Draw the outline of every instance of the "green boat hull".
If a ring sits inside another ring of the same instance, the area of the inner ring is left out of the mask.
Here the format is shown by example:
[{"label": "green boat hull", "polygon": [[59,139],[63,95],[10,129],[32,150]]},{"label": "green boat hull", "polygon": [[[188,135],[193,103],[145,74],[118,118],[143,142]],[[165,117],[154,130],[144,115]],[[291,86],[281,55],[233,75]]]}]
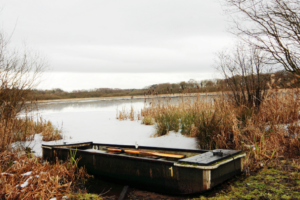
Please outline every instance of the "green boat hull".
[{"label": "green boat hull", "polygon": [[[81,158],[77,166],[84,166],[90,174],[98,175],[125,182],[136,184],[149,190],[165,193],[176,194],[189,194],[202,192],[208,190],[217,185],[241,173],[242,169],[242,163],[243,155],[239,152],[235,155],[229,158],[210,165],[204,166],[192,165],[175,161],[156,159],[145,157],[138,157],[119,154],[113,154],[101,151],[93,150],[89,151],[88,149],[99,149],[104,146],[122,146],[134,148],[133,146],[123,145],[99,144],[95,144],[91,142],[82,144],[77,145],[43,145],[43,159],[51,161],[56,159],[57,156],[60,160],[67,160],[70,156],[70,149],[74,150],[77,149],[76,158]],[[139,147],[139,149],[156,150],[167,152],[173,152],[189,154],[194,154],[208,152],[201,150],[178,149],[168,148],[144,147]]]}]

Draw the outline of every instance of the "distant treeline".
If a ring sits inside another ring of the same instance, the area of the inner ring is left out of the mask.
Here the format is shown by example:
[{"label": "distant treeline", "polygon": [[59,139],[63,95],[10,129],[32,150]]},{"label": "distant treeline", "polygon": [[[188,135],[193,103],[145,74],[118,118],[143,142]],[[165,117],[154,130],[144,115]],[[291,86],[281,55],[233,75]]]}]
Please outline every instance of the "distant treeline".
[{"label": "distant treeline", "polygon": [[[88,90],[75,90],[71,92],[64,91],[58,88],[49,90],[32,90],[32,97],[37,100],[67,99],[70,98],[81,98],[104,97],[126,96],[149,95],[169,94],[188,93],[205,93],[210,92],[231,91],[227,83],[231,80],[221,79],[214,79],[198,81],[192,79],[187,82],[173,83],[164,83],[151,85],[146,87],[142,89],[129,89],[107,88],[99,88]],[[300,78],[295,76],[296,75],[283,71],[279,71],[272,74],[265,74],[265,78],[270,82],[270,88],[286,88],[297,87],[299,86]]]}]

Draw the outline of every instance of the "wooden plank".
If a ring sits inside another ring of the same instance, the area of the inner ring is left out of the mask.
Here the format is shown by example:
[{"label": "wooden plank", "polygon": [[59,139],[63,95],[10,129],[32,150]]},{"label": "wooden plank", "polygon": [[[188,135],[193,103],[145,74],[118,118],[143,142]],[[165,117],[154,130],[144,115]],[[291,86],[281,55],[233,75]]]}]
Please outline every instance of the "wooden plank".
[{"label": "wooden plank", "polygon": [[42,148],[52,149],[52,147],[46,146],[42,146]]},{"label": "wooden plank", "polygon": [[126,194],[129,187],[130,186],[124,186],[122,191],[118,199],[119,200],[123,200],[124,199]]},{"label": "wooden plank", "polygon": [[112,148],[107,148],[108,151],[119,152],[129,153],[132,154],[136,154],[149,155],[163,157],[174,158],[178,158],[178,159],[186,157],[184,156],[186,155],[176,154],[164,153],[148,151],[136,150],[128,149]]}]

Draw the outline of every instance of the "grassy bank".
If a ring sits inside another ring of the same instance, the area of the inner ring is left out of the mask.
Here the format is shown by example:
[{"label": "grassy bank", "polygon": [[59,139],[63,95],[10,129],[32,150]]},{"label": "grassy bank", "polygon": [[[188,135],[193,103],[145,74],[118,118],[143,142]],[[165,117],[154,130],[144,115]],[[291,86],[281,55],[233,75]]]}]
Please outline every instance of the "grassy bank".
[{"label": "grassy bank", "polygon": [[[41,158],[36,157],[32,154],[27,154],[21,151],[12,153],[6,152],[1,152],[0,155],[0,199],[8,199],[12,200],[19,199],[49,199],[55,197],[60,200],[64,196],[70,199],[87,199],[80,197],[84,197],[84,193],[83,186],[84,184],[90,176],[86,172],[84,168],[77,168],[75,162],[68,161],[62,163],[57,160],[51,164],[48,162],[43,162]],[[94,195],[91,197],[100,197],[98,195]],[[83,190],[81,193],[80,189]],[[101,198],[94,198],[99,199]]]},{"label": "grassy bank", "polygon": [[12,147],[14,142],[31,141],[34,139],[35,134],[41,134],[43,141],[50,141],[62,139],[61,131],[53,126],[51,122],[42,119],[34,120],[31,118],[12,118],[8,120],[2,120],[0,124],[0,136],[3,140],[0,140],[1,149],[0,154],[0,199],[16,200],[17,199],[49,199],[54,197],[61,200],[63,196],[69,199],[101,199],[99,195],[87,194],[84,184],[91,176],[87,174],[86,169],[77,167],[78,160],[71,160],[71,153],[70,156],[70,160],[66,162],[56,161],[51,163],[43,161],[41,157],[37,157],[32,153],[28,147],[15,145],[13,149]]},{"label": "grassy bank", "polygon": [[24,142],[30,143],[30,141],[34,140],[35,134],[40,134],[42,137],[42,141],[50,141],[62,139],[61,130],[54,127],[52,123],[41,118],[35,120],[29,117],[25,117],[19,118],[14,115],[4,114],[0,117],[0,195],[0,199],[7,199],[11,200],[20,199],[49,199],[53,197],[60,199],[64,196],[70,197],[70,199],[78,199],[79,196],[85,195],[85,190],[81,191],[78,189],[82,189],[84,182],[90,177],[83,168],[78,169],[75,162],[70,161],[62,163],[57,160],[53,163],[45,162],[39,157],[34,156]]},{"label": "grassy bank", "polygon": [[199,196],[199,198],[195,198],[193,199],[212,200],[235,199],[300,199],[300,176],[299,172],[300,168],[299,164],[299,160],[293,159],[289,160],[274,160],[267,163],[261,168],[251,172],[249,175],[243,174],[232,179],[214,188],[210,191],[204,193]]},{"label": "grassy bank", "polygon": [[64,197],[75,200],[80,199],[102,199],[100,195],[87,193],[85,186],[86,181],[91,177],[84,168],[78,168],[77,164],[80,160],[72,160],[70,155],[70,160],[66,162],[62,162],[58,160],[50,163],[43,161],[41,157],[37,157],[30,151],[31,149],[22,145],[12,145],[16,142],[20,144],[25,141],[33,141],[35,134],[41,134],[43,141],[50,141],[62,139],[61,130],[54,127],[50,121],[43,120],[42,118],[35,120],[28,118],[11,118],[6,120],[2,119],[0,122],[0,148],[0,199],[6,199],[11,200],[22,199],[43,199],[47,200],[52,198],[61,199]]}]

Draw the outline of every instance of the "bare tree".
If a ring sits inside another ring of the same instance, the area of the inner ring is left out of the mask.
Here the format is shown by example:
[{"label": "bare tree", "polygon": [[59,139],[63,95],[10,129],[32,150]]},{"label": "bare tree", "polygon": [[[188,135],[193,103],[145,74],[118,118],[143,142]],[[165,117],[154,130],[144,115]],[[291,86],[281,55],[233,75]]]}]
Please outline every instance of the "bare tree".
[{"label": "bare tree", "polygon": [[224,3],[226,12],[232,16],[235,26],[232,32],[240,37],[251,45],[268,53],[273,62],[282,64],[286,71],[300,75],[300,18],[300,0],[220,0]]},{"label": "bare tree", "polygon": [[[9,39],[6,39],[0,31],[0,139],[0,151],[10,149],[10,144],[21,138],[22,127],[18,127],[19,121],[17,118],[19,113],[25,109],[35,105],[27,102],[31,100],[31,91],[39,82],[41,74],[47,66],[47,62],[40,55],[27,50],[18,51],[9,47]],[[26,138],[26,131],[22,134],[22,138]]]},{"label": "bare tree", "polygon": [[30,100],[29,96],[30,92],[39,82],[41,74],[42,74],[47,66],[45,59],[38,54],[31,51],[26,50],[26,49],[21,52],[14,49],[10,48],[9,43],[9,39],[6,39],[3,34],[0,34],[0,109],[0,113],[2,117],[14,117],[26,106],[26,101]]},{"label": "bare tree", "polygon": [[234,50],[228,51],[224,51],[217,53],[217,59],[216,66],[218,70],[220,70],[224,77],[228,86],[232,92],[233,97],[234,101],[237,105],[244,105],[250,108],[254,107],[258,108],[265,97],[268,87],[268,83],[270,79],[271,66],[266,64],[266,58],[263,53],[259,50],[255,48],[246,46],[242,44],[238,44]]}]

